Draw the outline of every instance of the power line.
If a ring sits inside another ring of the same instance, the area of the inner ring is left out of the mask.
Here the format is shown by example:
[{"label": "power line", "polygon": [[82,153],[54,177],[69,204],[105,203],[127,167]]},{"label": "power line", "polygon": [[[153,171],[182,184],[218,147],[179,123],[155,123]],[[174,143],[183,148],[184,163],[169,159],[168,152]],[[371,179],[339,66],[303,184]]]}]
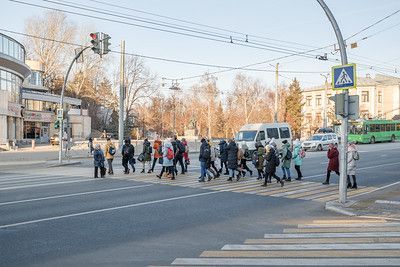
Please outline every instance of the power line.
[{"label": "power line", "polygon": [[367,30],[374,26],[391,17],[395,15],[400,12],[400,9],[399,9],[394,12],[382,18],[368,26],[353,34],[346,38],[345,40],[347,40]]}]

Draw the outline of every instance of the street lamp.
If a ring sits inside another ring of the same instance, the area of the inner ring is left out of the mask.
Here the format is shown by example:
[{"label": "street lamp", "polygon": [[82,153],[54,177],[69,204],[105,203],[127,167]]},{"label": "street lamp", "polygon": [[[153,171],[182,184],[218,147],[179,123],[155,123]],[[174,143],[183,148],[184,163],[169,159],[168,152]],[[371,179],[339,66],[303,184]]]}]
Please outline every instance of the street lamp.
[{"label": "street lamp", "polygon": [[323,103],[323,128],[326,128],[327,126],[327,101],[328,83],[328,77],[330,76],[329,72],[328,74],[320,74],[321,76],[325,78],[325,93]]}]

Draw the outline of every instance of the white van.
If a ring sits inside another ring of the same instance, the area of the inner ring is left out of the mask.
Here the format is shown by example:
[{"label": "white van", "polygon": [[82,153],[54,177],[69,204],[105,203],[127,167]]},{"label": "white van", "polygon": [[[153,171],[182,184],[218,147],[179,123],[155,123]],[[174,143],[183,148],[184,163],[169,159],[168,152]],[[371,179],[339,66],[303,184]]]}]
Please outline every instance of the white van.
[{"label": "white van", "polygon": [[256,124],[247,124],[241,127],[240,131],[237,134],[235,139],[240,148],[241,144],[246,144],[250,152],[254,152],[256,142],[260,141],[264,147],[267,143],[267,140],[274,138],[277,145],[278,150],[280,150],[282,146],[282,141],[287,140],[291,144],[292,137],[290,125],[287,123],[258,123]]}]

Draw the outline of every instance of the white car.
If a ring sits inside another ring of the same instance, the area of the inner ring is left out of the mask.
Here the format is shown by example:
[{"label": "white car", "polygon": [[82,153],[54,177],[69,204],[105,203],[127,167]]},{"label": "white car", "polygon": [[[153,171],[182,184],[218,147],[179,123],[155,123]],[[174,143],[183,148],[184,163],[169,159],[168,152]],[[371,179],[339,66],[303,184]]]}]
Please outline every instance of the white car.
[{"label": "white car", "polygon": [[302,148],[305,150],[316,150],[321,151],[328,148],[328,145],[332,143],[337,145],[339,143],[337,135],[334,133],[327,133],[323,134],[315,134],[312,136],[307,140],[302,143]]}]

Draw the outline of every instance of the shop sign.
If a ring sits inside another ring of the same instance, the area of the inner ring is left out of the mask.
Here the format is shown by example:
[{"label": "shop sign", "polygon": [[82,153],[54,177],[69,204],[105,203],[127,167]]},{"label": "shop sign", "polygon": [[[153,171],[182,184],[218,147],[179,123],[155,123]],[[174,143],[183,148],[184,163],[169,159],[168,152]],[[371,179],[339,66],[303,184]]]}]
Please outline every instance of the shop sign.
[{"label": "shop sign", "polygon": [[52,113],[41,112],[37,111],[25,111],[24,115],[24,119],[25,121],[44,122],[52,122]]}]

